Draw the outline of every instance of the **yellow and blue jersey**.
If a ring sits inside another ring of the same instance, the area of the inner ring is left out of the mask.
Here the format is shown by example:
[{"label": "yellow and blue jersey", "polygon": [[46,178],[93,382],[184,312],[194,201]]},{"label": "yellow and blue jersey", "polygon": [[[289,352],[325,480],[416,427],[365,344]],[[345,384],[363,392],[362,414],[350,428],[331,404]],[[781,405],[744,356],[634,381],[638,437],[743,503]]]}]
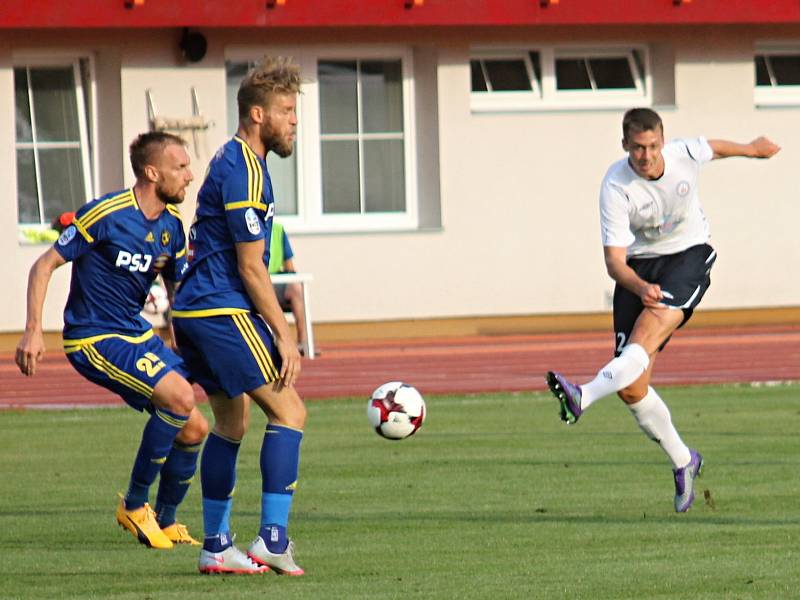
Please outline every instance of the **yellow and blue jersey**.
[{"label": "yellow and blue jersey", "polygon": [[180,317],[201,317],[236,314],[255,310],[238,271],[236,243],[265,240],[263,262],[269,264],[270,241],[274,208],[273,191],[265,160],[254,152],[243,139],[236,136],[222,146],[211,161],[204,181],[199,192],[195,218],[189,233],[189,266],[176,296],[173,315]]},{"label": "yellow and blue jersey", "polygon": [[177,208],[169,204],[157,219],[147,220],[140,208],[132,188],[105,195],[86,204],[77,211],[74,221],[62,234],[53,247],[65,260],[73,262],[70,290],[64,313],[64,337],[66,342],[109,335],[139,337],[152,333],[152,327],[140,314],[152,282],[158,274],[172,281],[178,282],[186,268],[186,240]]}]

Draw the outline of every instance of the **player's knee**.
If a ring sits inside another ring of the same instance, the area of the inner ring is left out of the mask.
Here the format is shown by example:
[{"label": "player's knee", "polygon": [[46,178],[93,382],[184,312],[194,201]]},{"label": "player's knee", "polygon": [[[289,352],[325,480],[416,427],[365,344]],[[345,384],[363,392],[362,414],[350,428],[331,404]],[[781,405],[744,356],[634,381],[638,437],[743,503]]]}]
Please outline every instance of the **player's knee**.
[{"label": "player's knee", "polygon": [[293,428],[302,430],[305,426],[307,417],[307,411],[302,401],[298,400],[297,402],[285,407],[285,410],[282,410],[280,414],[275,415],[276,424],[278,424]]},{"label": "player's knee", "polygon": [[647,386],[640,386],[634,384],[622,389],[617,392],[618,397],[625,403],[629,405],[639,402],[647,394]]},{"label": "player's knee", "polygon": [[167,399],[168,409],[178,414],[189,415],[195,407],[195,400],[194,393],[190,385],[187,382],[186,385],[177,386],[172,392]]},{"label": "player's knee", "polygon": [[191,445],[199,444],[207,437],[209,430],[209,424],[205,417],[196,410],[191,415],[189,420],[178,435],[178,441],[184,444]]}]

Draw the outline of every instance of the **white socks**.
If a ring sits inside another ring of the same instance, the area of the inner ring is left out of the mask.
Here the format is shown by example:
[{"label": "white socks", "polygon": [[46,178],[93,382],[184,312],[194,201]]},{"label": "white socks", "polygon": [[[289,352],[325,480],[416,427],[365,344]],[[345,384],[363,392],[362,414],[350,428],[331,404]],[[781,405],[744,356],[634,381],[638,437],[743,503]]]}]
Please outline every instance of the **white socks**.
[{"label": "white socks", "polygon": [[643,432],[652,440],[658,443],[670,459],[675,469],[685,467],[691,460],[690,450],[684,443],[673,425],[668,407],[652,387],[648,387],[648,393],[642,400],[628,407]]},{"label": "white socks", "polygon": [[649,356],[643,347],[638,344],[629,344],[623,350],[620,356],[615,358],[600,370],[594,380],[581,386],[581,407],[584,411],[595,401],[607,395],[618,391],[628,386],[638,379],[647,368],[649,364]]}]

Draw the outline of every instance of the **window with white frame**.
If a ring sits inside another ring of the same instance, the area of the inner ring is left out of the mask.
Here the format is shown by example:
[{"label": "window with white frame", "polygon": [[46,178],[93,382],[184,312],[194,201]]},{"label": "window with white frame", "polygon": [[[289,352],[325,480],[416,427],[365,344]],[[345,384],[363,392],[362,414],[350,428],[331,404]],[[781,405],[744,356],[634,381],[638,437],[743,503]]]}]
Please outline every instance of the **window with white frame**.
[{"label": "window with white frame", "polygon": [[800,104],[800,46],[792,48],[764,46],[757,48],[754,58],[755,74],[755,96],[756,104],[763,105],[795,105]]},{"label": "window with white frame", "polygon": [[[417,227],[412,130],[410,54],[402,51],[371,51],[355,56],[336,51],[304,54],[296,51],[289,52],[302,67],[303,89],[298,98],[298,132],[295,151],[288,160],[268,155],[268,166],[276,198],[276,212],[292,231],[322,231],[404,229]],[[252,61],[230,60],[227,65],[228,107],[229,128],[235,131],[238,121],[236,94],[239,84]]]},{"label": "window with white frame", "polygon": [[507,49],[479,48],[473,50],[470,61],[471,81],[471,106],[474,111],[529,110],[604,108],[648,105],[652,102],[647,49],[642,47],[618,48],[540,47],[535,49]]},{"label": "window with white frame", "polygon": [[92,175],[90,139],[89,96],[89,67],[87,59],[49,60],[15,60],[14,69],[15,103],[18,224],[30,226],[46,226],[63,212],[75,210],[92,198]]}]

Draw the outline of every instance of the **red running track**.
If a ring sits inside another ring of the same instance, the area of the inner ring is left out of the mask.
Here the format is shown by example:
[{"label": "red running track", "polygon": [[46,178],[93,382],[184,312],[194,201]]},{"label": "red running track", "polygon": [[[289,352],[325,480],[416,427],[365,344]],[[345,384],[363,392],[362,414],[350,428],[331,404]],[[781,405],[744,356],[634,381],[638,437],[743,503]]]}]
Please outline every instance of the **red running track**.
[{"label": "red running track", "polygon": [[[611,333],[580,333],[429,339],[355,343],[325,344],[323,355],[312,361],[305,360],[298,388],[305,400],[352,396],[367,398],[374,388],[386,381],[401,380],[416,386],[426,395],[541,390],[545,389],[543,375],[548,370],[558,370],[580,381],[593,377],[597,370],[610,359],[613,340]],[[691,329],[678,332],[658,359],[653,380],[656,385],[703,384],[745,382],[800,381],[800,326],[772,326],[759,328]],[[34,378],[23,377],[14,365],[12,353],[0,354],[0,408],[56,408],[121,404],[117,396],[82,379],[57,350],[51,350]]]}]

